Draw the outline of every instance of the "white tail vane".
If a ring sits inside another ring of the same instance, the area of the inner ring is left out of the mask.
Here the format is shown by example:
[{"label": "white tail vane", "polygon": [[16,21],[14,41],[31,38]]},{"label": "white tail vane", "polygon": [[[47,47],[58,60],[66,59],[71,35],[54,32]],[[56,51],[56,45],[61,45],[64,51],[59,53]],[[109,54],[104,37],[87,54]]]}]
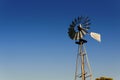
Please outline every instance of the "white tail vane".
[{"label": "white tail vane", "polygon": [[90,35],[91,37],[99,42],[101,42],[101,35],[97,33],[91,32]]}]

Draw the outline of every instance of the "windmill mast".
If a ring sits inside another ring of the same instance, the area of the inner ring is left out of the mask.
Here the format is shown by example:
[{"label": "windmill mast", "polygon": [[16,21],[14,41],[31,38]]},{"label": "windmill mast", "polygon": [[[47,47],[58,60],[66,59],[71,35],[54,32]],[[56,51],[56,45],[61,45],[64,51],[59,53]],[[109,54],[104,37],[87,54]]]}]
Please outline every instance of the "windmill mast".
[{"label": "windmill mast", "polygon": [[80,41],[80,50],[81,62],[82,63],[81,66],[81,72],[82,80],[85,80],[85,68],[84,61],[84,57],[85,53],[84,55],[83,50],[82,48],[84,43],[83,41]]},{"label": "windmill mast", "polygon": [[[81,78],[82,80],[86,80],[87,77],[90,77],[90,80],[92,80],[92,75],[90,66],[88,60],[86,64],[85,62],[85,58],[86,60],[87,58],[86,54],[87,55],[86,51],[84,47],[84,43],[87,43],[87,41],[83,39],[80,39],[78,43],[77,41],[76,44],[78,44],[78,48],[79,50],[78,51],[76,63],[76,67],[75,76],[75,80],[77,80],[77,78]],[[78,70],[79,66],[80,67],[78,62],[79,62],[80,59],[81,67],[81,73],[82,74],[78,73],[79,68]],[[89,71],[87,73],[87,70],[85,68],[87,66]],[[88,67],[88,65],[89,65],[89,66]],[[89,72],[89,75],[88,73]],[[79,76],[79,74],[80,74],[80,75]]]}]

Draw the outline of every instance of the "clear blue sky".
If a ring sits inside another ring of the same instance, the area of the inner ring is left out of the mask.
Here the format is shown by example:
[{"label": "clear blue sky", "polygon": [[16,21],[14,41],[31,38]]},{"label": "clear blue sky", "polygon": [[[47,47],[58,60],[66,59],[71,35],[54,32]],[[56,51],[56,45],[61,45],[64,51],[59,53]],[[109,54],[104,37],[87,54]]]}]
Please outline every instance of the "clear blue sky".
[{"label": "clear blue sky", "polygon": [[99,32],[102,36],[102,41],[103,42],[99,43],[92,39],[93,38],[88,37],[88,42],[86,45],[89,58],[92,68],[94,77],[106,76],[115,78],[113,80],[120,80],[120,46],[120,18],[120,0],[0,0],[0,80],[73,80],[74,78],[75,67],[75,63],[77,51],[77,45],[69,38],[67,33],[69,25],[74,18],[82,15],[85,16],[89,16],[91,19],[91,23],[92,23],[90,31]]}]

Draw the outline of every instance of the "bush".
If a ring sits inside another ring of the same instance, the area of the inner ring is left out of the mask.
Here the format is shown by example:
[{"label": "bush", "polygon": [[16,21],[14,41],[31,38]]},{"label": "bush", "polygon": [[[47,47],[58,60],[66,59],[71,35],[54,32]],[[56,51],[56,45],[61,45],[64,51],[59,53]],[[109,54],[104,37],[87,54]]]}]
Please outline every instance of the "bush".
[{"label": "bush", "polygon": [[96,78],[96,80],[114,80],[112,78],[104,77],[99,77],[101,78]]}]

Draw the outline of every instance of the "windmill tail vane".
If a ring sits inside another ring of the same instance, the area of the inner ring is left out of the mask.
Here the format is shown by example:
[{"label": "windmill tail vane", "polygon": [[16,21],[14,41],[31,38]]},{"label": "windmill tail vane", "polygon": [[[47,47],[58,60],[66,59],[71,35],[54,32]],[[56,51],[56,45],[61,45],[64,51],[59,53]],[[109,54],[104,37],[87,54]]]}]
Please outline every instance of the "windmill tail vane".
[{"label": "windmill tail vane", "polygon": [[90,35],[91,37],[99,42],[101,42],[101,35],[99,33],[91,32]]}]

